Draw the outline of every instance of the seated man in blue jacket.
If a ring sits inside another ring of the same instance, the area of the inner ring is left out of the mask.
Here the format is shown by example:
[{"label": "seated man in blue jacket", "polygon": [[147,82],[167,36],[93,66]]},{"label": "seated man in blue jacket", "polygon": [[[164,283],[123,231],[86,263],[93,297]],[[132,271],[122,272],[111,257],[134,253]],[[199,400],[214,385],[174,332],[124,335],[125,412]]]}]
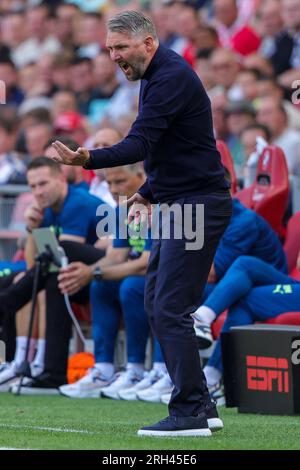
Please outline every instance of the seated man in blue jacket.
[{"label": "seated man in blue jacket", "polygon": [[[274,267],[270,264],[251,256],[240,256],[231,266],[213,291],[193,315],[199,328],[203,330],[202,344],[208,348],[213,342],[210,325],[224,310],[229,309],[227,317],[222,328],[222,332],[228,332],[231,327],[251,324],[257,321],[264,321],[286,312],[300,312],[300,283]],[[220,384],[222,373],[222,365],[221,344],[219,338],[213,353],[204,369],[208,384],[218,402],[224,401]],[[300,270],[300,252],[297,265]]]},{"label": "seated man in blue jacket", "polygon": [[[26,240],[25,251],[28,270],[25,275],[12,285],[14,274],[8,277],[0,293],[0,316],[11,317],[13,313],[18,312],[18,325],[20,329],[20,315],[23,320],[22,332],[25,329],[25,334],[16,334],[22,339],[17,341],[15,360],[2,369],[0,375],[0,391],[8,391],[11,382],[16,379],[18,367],[25,357],[27,326],[27,316],[30,311],[30,304],[32,293],[36,248],[32,233],[33,229],[41,227],[51,227],[61,243],[71,245],[68,251],[69,259],[78,258],[78,253],[82,254],[84,245],[91,246],[99,242],[96,232],[96,227],[101,218],[97,214],[98,207],[104,204],[102,200],[89,194],[87,191],[68,184],[62,172],[61,166],[46,157],[38,157],[30,163],[27,173],[28,183],[31,188],[34,199],[33,204],[27,208],[25,215],[28,235]],[[49,374],[52,378],[54,383],[65,383],[67,360],[61,359],[67,357],[69,339],[71,332],[71,320],[65,305],[64,299],[58,289],[57,280],[57,275],[49,273],[41,273],[38,285],[38,290],[46,289],[46,345],[43,337],[43,345],[40,352],[38,346],[39,365],[44,366],[44,375]],[[87,302],[88,292],[80,292],[81,300]],[[103,249],[97,249],[97,260],[104,255]],[[42,356],[45,356],[44,363],[42,364]]]},{"label": "seated man in blue jacket", "polygon": [[279,239],[277,235],[267,221],[258,214],[242,205],[237,199],[233,199],[233,212],[231,220],[218,246],[208,280],[210,285],[207,286],[204,296],[206,298],[213,288],[215,284],[223,277],[231,265],[238,257],[243,255],[254,256],[270,264],[283,273],[287,273],[287,264],[285,254]]}]

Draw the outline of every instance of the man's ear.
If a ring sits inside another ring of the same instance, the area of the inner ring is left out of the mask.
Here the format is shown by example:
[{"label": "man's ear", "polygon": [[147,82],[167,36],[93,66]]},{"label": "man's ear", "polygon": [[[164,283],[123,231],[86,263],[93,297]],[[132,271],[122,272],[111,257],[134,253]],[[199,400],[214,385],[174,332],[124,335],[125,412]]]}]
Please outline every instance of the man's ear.
[{"label": "man's ear", "polygon": [[144,40],[145,47],[147,52],[151,52],[153,50],[154,44],[154,40],[152,36],[147,36]]}]

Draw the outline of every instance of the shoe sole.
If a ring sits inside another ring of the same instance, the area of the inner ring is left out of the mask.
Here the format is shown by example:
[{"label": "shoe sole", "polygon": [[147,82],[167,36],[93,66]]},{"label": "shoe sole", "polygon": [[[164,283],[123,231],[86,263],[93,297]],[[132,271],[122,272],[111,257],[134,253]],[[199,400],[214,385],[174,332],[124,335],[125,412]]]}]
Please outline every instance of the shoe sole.
[{"label": "shoe sole", "polygon": [[[60,394],[58,390],[59,389],[49,390],[41,388],[29,388],[21,387],[20,391],[20,395],[47,395],[49,396],[60,395]],[[17,386],[16,388],[11,389],[11,393],[16,394],[17,394],[18,390]]]},{"label": "shoe sole", "polygon": [[213,432],[216,432],[223,429],[224,425],[221,419],[219,418],[211,418],[206,421],[208,421],[208,425],[209,429]]},{"label": "shoe sole", "polygon": [[59,389],[59,394],[66,397],[70,398],[79,399],[90,398],[94,398],[96,399],[101,397],[101,392],[100,390],[92,392],[88,394],[84,395],[73,395],[70,393],[64,392],[60,390]]},{"label": "shoe sole", "polygon": [[11,387],[12,386],[14,385],[17,379],[17,377],[13,378],[15,379],[10,379],[0,385],[0,393],[2,393],[9,392]]},{"label": "shoe sole", "polygon": [[143,430],[139,430],[137,434],[139,436],[165,437],[210,437],[212,434],[210,429],[206,428],[207,429],[191,429],[187,430],[169,431],[165,431]]},{"label": "shoe sole", "polygon": [[119,392],[118,397],[120,400],[129,401],[137,401],[138,399],[136,394],[133,396],[124,396],[120,393]]}]

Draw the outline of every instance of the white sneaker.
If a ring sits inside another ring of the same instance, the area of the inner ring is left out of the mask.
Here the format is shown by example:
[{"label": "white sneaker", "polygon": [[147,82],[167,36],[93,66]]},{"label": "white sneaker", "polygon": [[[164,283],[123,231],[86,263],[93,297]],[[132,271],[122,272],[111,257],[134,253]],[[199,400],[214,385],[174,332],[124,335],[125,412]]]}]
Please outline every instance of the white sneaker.
[{"label": "white sneaker", "polygon": [[101,392],[102,396],[114,399],[119,399],[119,391],[131,388],[135,386],[143,380],[144,374],[142,371],[140,372],[134,369],[130,369],[123,372],[119,373],[115,375],[115,380],[107,387],[103,388]]},{"label": "white sneaker", "polygon": [[36,377],[42,373],[44,369],[44,366],[37,364],[31,363],[30,365],[31,375],[32,377]]},{"label": "white sneaker", "polygon": [[171,393],[166,393],[161,395],[161,398],[160,402],[166,405],[168,405],[170,401],[171,397]]},{"label": "white sneaker", "polygon": [[194,320],[194,328],[198,343],[198,347],[200,350],[209,348],[213,343],[213,337],[211,328],[210,324],[204,323],[197,320]]},{"label": "white sneaker", "polygon": [[170,378],[168,373],[165,373],[161,379],[159,380],[153,385],[148,388],[141,391],[137,393],[137,395],[138,399],[143,401],[159,403],[162,395],[167,393],[171,393],[173,388],[173,385]]},{"label": "white sneaker", "polygon": [[134,386],[129,388],[122,389],[118,392],[119,398],[123,399],[124,400],[136,400],[138,399],[137,394],[138,392],[148,388],[155,384],[157,381],[161,379],[164,374],[164,372],[160,370],[154,369],[152,369],[149,373],[145,373],[143,379]]},{"label": "white sneaker", "polygon": [[59,392],[63,395],[67,396],[71,398],[100,398],[102,388],[109,385],[113,379],[107,379],[98,368],[94,367],[89,369],[86,375],[75,383],[63,385],[59,387]]},{"label": "white sneaker", "polygon": [[226,404],[224,388],[222,384],[219,382],[218,382],[213,385],[209,386],[208,388],[211,398],[215,401],[217,406],[223,406]]},{"label": "white sneaker", "polygon": [[10,388],[10,386],[18,380],[18,377],[16,365],[14,362],[10,362],[12,363],[5,363],[1,365],[0,374],[0,392],[8,392]]}]

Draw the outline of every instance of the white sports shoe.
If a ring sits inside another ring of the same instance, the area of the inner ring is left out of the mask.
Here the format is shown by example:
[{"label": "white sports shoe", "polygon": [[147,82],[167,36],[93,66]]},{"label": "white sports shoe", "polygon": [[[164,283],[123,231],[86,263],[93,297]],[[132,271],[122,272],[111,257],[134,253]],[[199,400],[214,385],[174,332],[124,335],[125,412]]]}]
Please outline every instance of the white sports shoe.
[{"label": "white sports shoe", "polygon": [[[38,364],[36,364],[30,363],[30,365],[31,377],[24,376],[22,382],[22,386],[29,384],[31,381],[31,379],[36,377],[42,373],[44,369],[44,367]],[[19,375],[15,381],[11,382],[9,386],[9,391],[13,393],[15,393],[19,384],[21,379]]]},{"label": "white sports shoe", "polygon": [[170,378],[168,373],[165,373],[161,379],[148,388],[138,392],[137,395],[138,399],[143,401],[159,403],[161,401],[161,397],[162,395],[167,393],[171,393],[172,389],[173,389],[173,385]]},{"label": "white sports shoe", "polygon": [[103,388],[101,392],[102,396],[109,398],[115,399],[119,399],[119,391],[129,389],[135,386],[143,380],[144,376],[143,370],[140,372],[134,369],[129,369],[125,371],[115,375],[115,380],[108,386]]},{"label": "white sports shoe", "polygon": [[44,369],[44,366],[37,364],[31,363],[30,365],[31,375],[32,377],[36,377],[42,373]]},{"label": "white sports shoe", "polygon": [[164,372],[158,369],[153,369],[149,372],[144,374],[144,378],[134,386],[129,388],[122,389],[118,392],[119,398],[123,399],[124,400],[138,400],[137,393],[154,385],[157,381],[161,379],[164,374]]},{"label": "white sports shoe", "polygon": [[102,388],[110,384],[112,379],[107,379],[98,368],[94,367],[89,369],[86,375],[75,383],[63,385],[59,387],[59,392],[63,395],[67,396],[71,398],[100,398]]},{"label": "white sports shoe", "polygon": [[1,365],[0,374],[0,392],[8,392],[10,388],[10,386],[18,380],[18,378],[16,364],[13,362],[9,363],[5,363]]}]

